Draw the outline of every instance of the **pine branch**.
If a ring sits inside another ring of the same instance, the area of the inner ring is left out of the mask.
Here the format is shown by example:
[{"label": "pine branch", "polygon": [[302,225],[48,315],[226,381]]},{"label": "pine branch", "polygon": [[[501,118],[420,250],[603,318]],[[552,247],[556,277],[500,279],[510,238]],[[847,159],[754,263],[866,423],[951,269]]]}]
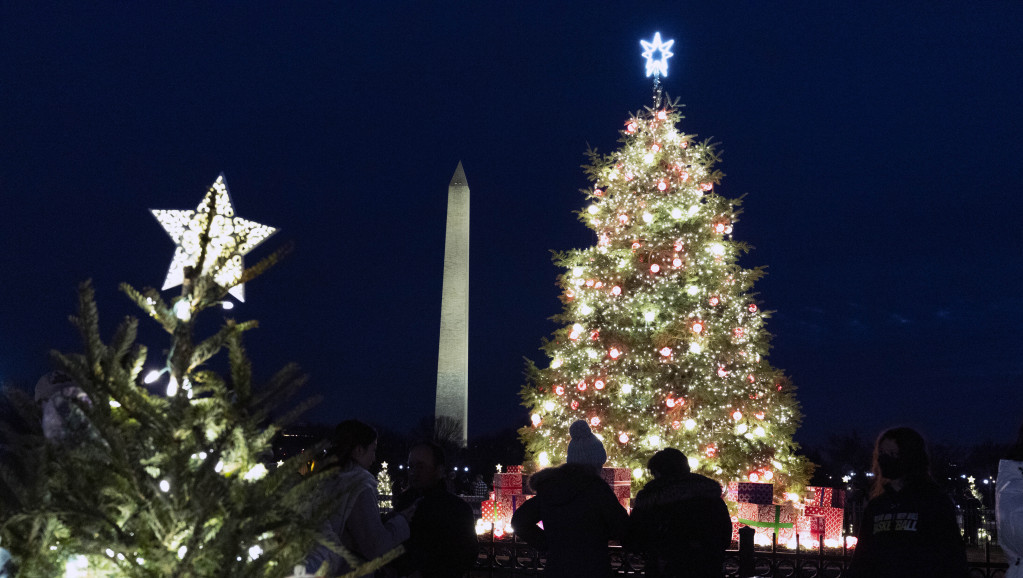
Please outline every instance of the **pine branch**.
[{"label": "pine branch", "polygon": [[241,277],[238,283],[245,283],[250,281],[261,275],[281,261],[286,256],[291,253],[294,247],[293,242],[289,242],[277,249],[254,265],[246,268]]}]

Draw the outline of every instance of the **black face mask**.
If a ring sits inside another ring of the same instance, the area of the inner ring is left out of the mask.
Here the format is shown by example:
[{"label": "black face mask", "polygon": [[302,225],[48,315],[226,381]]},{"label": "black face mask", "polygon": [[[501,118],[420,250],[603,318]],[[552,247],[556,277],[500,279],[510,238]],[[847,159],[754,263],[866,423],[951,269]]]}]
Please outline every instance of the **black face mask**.
[{"label": "black face mask", "polygon": [[906,469],[903,463],[896,457],[890,455],[882,454],[878,456],[878,464],[881,476],[887,479],[897,479],[903,477],[906,473]]}]

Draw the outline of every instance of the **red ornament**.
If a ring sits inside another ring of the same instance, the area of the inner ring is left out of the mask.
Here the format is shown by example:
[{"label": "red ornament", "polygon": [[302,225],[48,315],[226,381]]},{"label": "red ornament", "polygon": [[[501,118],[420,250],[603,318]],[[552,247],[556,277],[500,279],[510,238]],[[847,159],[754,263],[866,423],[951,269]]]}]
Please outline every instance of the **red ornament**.
[{"label": "red ornament", "polygon": [[597,379],[594,383],[594,388],[598,390],[602,390],[604,388],[605,384],[603,380]]},{"label": "red ornament", "polygon": [[618,359],[622,353],[617,347],[612,347],[609,351],[609,356],[613,359]]},{"label": "red ornament", "polygon": [[594,191],[594,194],[599,197],[599,196],[603,196],[604,192],[602,189],[598,188],[597,187]]},{"label": "red ornament", "polygon": [[765,412],[761,411],[755,414],[755,417],[759,420],[763,420],[765,417]]},{"label": "red ornament", "polygon": [[732,418],[736,421],[738,421],[742,419],[743,415],[740,410],[735,410],[732,414]]},{"label": "red ornament", "polygon": [[571,409],[576,410],[577,410],[579,406],[579,402],[577,400],[573,400],[570,405]]},{"label": "red ornament", "polygon": [[681,240],[679,240],[675,242],[673,246],[675,251],[682,251],[684,246]]},{"label": "red ornament", "polygon": [[657,114],[657,118],[660,120],[666,120],[667,118],[667,114],[665,110],[660,110]]},{"label": "red ornament", "polygon": [[712,190],[713,186],[713,183],[707,182],[704,183],[700,183],[702,184],[700,186],[703,191],[708,191]]},{"label": "red ornament", "polygon": [[594,288],[598,288],[598,289],[603,287],[603,283],[600,281],[596,281],[594,285]]},{"label": "red ornament", "polygon": [[692,330],[693,332],[698,334],[702,333],[704,327],[701,321],[695,321],[692,326]]},{"label": "red ornament", "polygon": [[641,246],[642,248],[642,244],[638,242],[633,242],[631,246],[632,249],[635,250],[640,248]]},{"label": "red ornament", "polygon": [[707,457],[711,458],[715,456],[717,450],[715,444],[711,444],[706,448],[705,453]]},{"label": "red ornament", "polygon": [[574,299],[575,295],[575,293],[573,290],[569,289],[568,291],[567,289],[565,294],[568,299]]},{"label": "red ornament", "polygon": [[638,127],[637,123],[634,121],[629,121],[626,125],[626,131],[629,133],[635,133]]},{"label": "red ornament", "polygon": [[717,306],[720,302],[720,298],[716,296],[712,296],[709,300],[709,304],[712,306]]},{"label": "red ornament", "polygon": [[629,438],[628,434],[623,432],[619,435],[618,440],[621,444],[625,444],[629,442]]},{"label": "red ornament", "polygon": [[617,296],[621,295],[622,291],[621,287],[616,285],[617,286],[612,287],[611,292],[613,295]]},{"label": "red ornament", "polygon": [[756,472],[749,472],[748,477],[749,481],[753,483],[757,483],[759,481],[760,477],[758,473]]},{"label": "red ornament", "polygon": [[719,233],[724,233],[726,228],[726,224],[721,222],[717,223],[715,223],[713,227],[715,232],[721,234]]},{"label": "red ornament", "polygon": [[578,339],[579,336],[579,332],[573,329],[569,334],[569,338],[574,341]]},{"label": "red ornament", "polygon": [[669,347],[665,347],[660,350],[660,354],[664,357],[670,357],[672,354],[672,349]]},{"label": "red ornament", "polygon": [[657,273],[661,270],[659,265],[655,263],[650,266],[650,271],[653,273]]},{"label": "red ornament", "polygon": [[618,217],[619,222],[624,225],[628,223],[629,219],[628,215],[624,214],[620,214]]},{"label": "red ornament", "polygon": [[590,420],[590,425],[594,427],[599,425],[600,423],[600,418],[597,416],[592,416]]},{"label": "red ornament", "polygon": [[688,147],[688,141],[683,141],[680,146],[683,148],[683,149]]},{"label": "red ornament", "polygon": [[667,407],[670,408],[674,408],[676,405],[676,400],[670,397],[668,398],[667,398],[665,402]]},{"label": "red ornament", "polygon": [[580,381],[577,385],[577,389],[582,392],[586,390],[587,389],[587,385],[585,381]]},{"label": "red ornament", "polygon": [[741,339],[744,335],[744,329],[741,327],[737,327],[733,329],[733,334],[736,339]]},{"label": "red ornament", "polygon": [[563,386],[559,385],[557,386],[556,386],[554,392],[555,390],[556,395],[560,396],[564,395],[565,391]]},{"label": "red ornament", "polygon": [[726,370],[724,366],[720,366],[717,370],[717,375],[722,378],[727,376],[729,372]]},{"label": "red ornament", "polygon": [[593,342],[594,341],[598,340],[599,336],[599,330],[592,330],[590,334],[590,338]]},{"label": "red ornament", "polygon": [[660,150],[660,146],[658,143],[654,143],[651,147],[652,152],[657,152]]},{"label": "red ornament", "polygon": [[748,306],[748,312],[753,313],[757,312],[758,308],[756,304],[751,302]]},{"label": "red ornament", "polygon": [[663,180],[659,181],[657,186],[658,190],[663,192],[664,190],[665,192],[668,187],[668,185],[666,181]]},{"label": "red ornament", "polygon": [[683,263],[681,259],[676,255],[673,259],[672,262],[672,266],[677,269],[681,267]]},{"label": "red ornament", "polygon": [[595,282],[593,279],[589,279],[585,281],[585,285],[588,287],[593,287]]},{"label": "red ornament", "polygon": [[755,381],[755,377],[753,374],[749,374],[747,378],[750,383],[754,383]]}]

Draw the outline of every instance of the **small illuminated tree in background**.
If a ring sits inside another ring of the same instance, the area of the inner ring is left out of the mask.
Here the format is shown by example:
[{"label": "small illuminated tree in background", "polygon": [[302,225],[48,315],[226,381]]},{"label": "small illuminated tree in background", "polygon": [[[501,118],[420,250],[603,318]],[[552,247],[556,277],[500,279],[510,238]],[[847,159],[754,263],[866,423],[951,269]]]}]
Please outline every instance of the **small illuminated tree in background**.
[{"label": "small illuminated tree in background", "polygon": [[779,492],[799,489],[806,483],[811,465],[796,454],[792,436],[802,417],[789,380],[766,360],[771,338],[764,325],[766,316],[751,289],[764,270],[743,268],[736,261],[749,247],[733,239],[739,202],[714,193],[723,176],[714,166],[720,160],[714,146],[676,129],[681,117],[676,102],[665,101],[656,82],[654,105],[627,119],[618,150],[606,156],[591,150],[586,171],[593,188],[584,191],[589,204],[578,216],[596,235],[596,245],[555,255],[555,262],[567,270],[558,280],[564,309],[554,320],[563,325],[543,347],[551,362],[543,369],[530,362],[521,396],[533,423],[519,431],[527,447],[527,458],[541,467],[565,460],[571,422],[584,418],[606,445],[610,466],[631,468],[639,481],[647,461],[659,448],[676,447],[688,456],[693,470],[721,481],[772,481]]},{"label": "small illuminated tree in background", "polygon": [[[148,348],[135,342],[138,320],[127,317],[108,342],[102,341],[92,287],[86,282],[79,292],[79,314],[71,319],[83,337],[83,353],[54,355],[55,366],[67,386],[58,394],[76,417],[49,428],[32,402],[21,397],[22,417],[32,427],[5,432],[9,445],[0,477],[0,538],[25,576],[82,575],[150,577],[285,577],[318,541],[320,524],[349,489],[339,484],[331,469],[302,477],[299,473],[304,456],[273,464],[270,442],[279,429],[309,406],[305,402],[275,421],[269,415],[305,381],[296,366],[288,365],[259,387],[253,385],[251,366],[242,346],[242,334],[257,324],[226,319],[219,330],[199,342],[195,338],[197,317],[211,309],[219,310],[226,297],[279,260],[281,250],[248,269],[243,268],[240,258],[273,229],[234,217],[221,175],[195,211],[165,211],[165,224],[178,246],[169,282],[182,285],[181,293],[168,302],[154,288],[141,292],[122,284],[122,290],[172,337],[162,371],[149,392],[141,376]],[[227,351],[227,375],[221,374],[209,365],[223,348]]]}]

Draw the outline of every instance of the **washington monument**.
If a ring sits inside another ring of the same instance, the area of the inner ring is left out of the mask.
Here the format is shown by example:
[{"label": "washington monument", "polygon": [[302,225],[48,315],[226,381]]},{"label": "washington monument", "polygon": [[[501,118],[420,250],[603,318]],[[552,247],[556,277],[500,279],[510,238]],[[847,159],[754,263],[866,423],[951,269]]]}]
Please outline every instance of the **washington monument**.
[{"label": "washington monument", "polygon": [[435,426],[441,424],[441,417],[459,423],[454,438],[464,448],[467,443],[469,274],[469,188],[460,161],[449,184],[439,346],[435,415]]}]

